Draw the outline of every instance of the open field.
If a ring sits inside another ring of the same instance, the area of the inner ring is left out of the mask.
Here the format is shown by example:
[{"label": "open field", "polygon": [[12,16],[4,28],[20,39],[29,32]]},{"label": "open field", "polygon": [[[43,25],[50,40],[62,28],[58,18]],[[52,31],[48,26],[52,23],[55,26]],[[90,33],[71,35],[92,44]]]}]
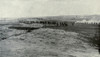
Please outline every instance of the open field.
[{"label": "open field", "polygon": [[[72,23],[78,20],[79,18],[80,17],[77,17],[76,18],[77,20],[72,19],[76,17],[71,17],[70,16],[68,17],[56,17],[55,16],[54,21],[57,19],[60,19],[60,20],[60,21],[57,20],[55,24],[53,21],[53,20],[50,22],[52,23],[48,22],[43,22],[39,23],[41,22],[31,23],[24,23],[27,22],[27,20],[34,21],[34,18],[30,19],[31,18],[27,19],[28,18],[24,19],[21,19],[15,22],[6,22],[0,23],[0,57],[100,57],[100,55],[98,51],[98,47],[90,45],[90,44],[94,44],[89,42],[90,40],[87,38],[91,38],[93,39],[95,35],[98,31],[99,26],[95,24],[84,24]],[[37,24],[35,23],[40,24],[44,26],[37,29],[33,29],[31,30],[29,28],[33,26],[30,26],[30,25],[35,24]],[[19,28],[19,29],[15,29],[16,25],[20,25],[18,24],[25,24],[29,25],[26,30],[25,28],[27,28],[23,26],[20,26],[16,28]],[[41,18],[37,19],[39,20],[43,19],[41,20],[45,21],[46,18],[49,20],[50,21],[49,19],[53,19],[51,16],[51,18],[49,17],[45,17],[45,18]],[[65,18],[69,18],[66,23],[68,25],[64,25],[64,20],[61,20],[61,19],[65,19],[66,20]],[[15,26],[15,27],[13,28],[8,28],[12,26]],[[26,21],[24,22],[19,22],[23,20]],[[29,30],[31,32],[27,32],[27,30]],[[56,24],[60,24],[59,26]],[[21,27],[21,30],[20,30],[20,27]],[[24,29],[23,29],[22,27],[24,27]],[[93,17],[88,17],[91,18]],[[80,20],[82,20],[81,18]]]}]

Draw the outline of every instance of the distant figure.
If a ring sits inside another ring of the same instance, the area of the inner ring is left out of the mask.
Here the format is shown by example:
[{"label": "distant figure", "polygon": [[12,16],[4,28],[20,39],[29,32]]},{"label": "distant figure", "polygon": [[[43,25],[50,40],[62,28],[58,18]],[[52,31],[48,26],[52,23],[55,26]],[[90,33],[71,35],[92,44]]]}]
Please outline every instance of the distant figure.
[{"label": "distant figure", "polygon": [[76,24],[74,23],[76,22],[72,22],[72,25]]}]

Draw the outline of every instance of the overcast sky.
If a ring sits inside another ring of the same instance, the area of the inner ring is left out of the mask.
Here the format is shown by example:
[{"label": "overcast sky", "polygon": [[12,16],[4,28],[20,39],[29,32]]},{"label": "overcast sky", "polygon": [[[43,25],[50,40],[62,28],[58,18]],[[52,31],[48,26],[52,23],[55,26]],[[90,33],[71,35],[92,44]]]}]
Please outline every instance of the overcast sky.
[{"label": "overcast sky", "polygon": [[100,0],[0,0],[0,18],[7,17],[5,18],[10,17],[15,17],[13,18],[20,17],[31,17],[44,16],[48,16],[63,15],[89,15],[100,14]]}]

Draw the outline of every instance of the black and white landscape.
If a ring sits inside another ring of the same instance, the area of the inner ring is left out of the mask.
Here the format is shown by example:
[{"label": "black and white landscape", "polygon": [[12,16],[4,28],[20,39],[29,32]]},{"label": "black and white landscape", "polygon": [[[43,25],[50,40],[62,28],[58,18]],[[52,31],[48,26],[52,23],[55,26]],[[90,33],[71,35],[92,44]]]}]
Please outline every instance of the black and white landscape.
[{"label": "black and white landscape", "polygon": [[100,57],[100,16],[98,15],[78,16],[80,15],[70,15],[68,16],[54,16],[44,17],[26,18],[18,18],[10,20],[6,19],[2,19],[0,22],[0,57]]}]

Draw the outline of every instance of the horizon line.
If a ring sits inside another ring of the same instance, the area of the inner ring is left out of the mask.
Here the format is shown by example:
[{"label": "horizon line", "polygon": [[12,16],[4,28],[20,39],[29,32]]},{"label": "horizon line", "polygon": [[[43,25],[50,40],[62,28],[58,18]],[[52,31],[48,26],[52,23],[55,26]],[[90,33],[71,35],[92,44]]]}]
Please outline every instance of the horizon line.
[{"label": "horizon line", "polygon": [[23,17],[0,17],[0,19],[6,19],[11,18],[12,19],[25,18],[39,18],[48,17],[52,17],[65,16],[100,16],[100,14],[93,14],[89,15],[59,15],[47,16],[38,16],[34,17],[36,16],[32,17],[25,17],[27,16]]}]

